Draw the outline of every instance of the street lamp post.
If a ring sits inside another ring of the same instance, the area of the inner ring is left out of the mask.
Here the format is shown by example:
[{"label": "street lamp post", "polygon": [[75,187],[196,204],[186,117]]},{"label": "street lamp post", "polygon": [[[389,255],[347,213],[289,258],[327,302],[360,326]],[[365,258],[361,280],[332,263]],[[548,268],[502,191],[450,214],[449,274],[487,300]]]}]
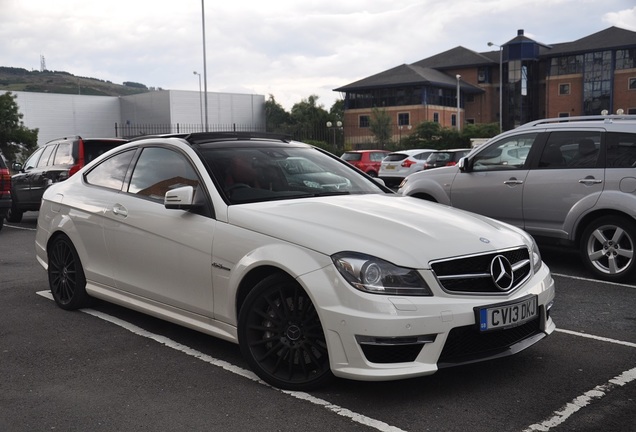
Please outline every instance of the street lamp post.
[{"label": "street lamp post", "polygon": [[201,79],[201,74],[195,71],[193,71],[193,74],[198,75],[199,85],[199,91],[200,107],[201,125],[202,130],[203,128],[203,117],[202,98]]},{"label": "street lamp post", "polygon": [[457,102],[457,117],[456,121],[457,125],[457,130],[460,131],[461,129],[461,124],[460,103],[460,83],[461,75],[457,74],[456,76],[457,84],[456,94]]},{"label": "street lamp post", "polygon": [[488,46],[495,46],[499,47],[499,118],[500,132],[503,132],[503,111],[502,107],[503,89],[503,60],[502,56],[503,50],[503,46],[501,46],[491,42],[488,42]]},{"label": "street lamp post", "polygon": [[329,120],[326,124],[327,128],[333,130],[333,143],[334,147],[337,147],[336,138],[336,130],[341,130],[343,125],[341,121],[337,121],[334,127],[333,123]]},{"label": "street lamp post", "polygon": [[208,112],[207,77],[207,72],[206,49],[205,21],[204,0],[201,0],[202,20],[202,28],[203,50],[203,68],[205,99],[205,132],[209,132],[208,121]]}]

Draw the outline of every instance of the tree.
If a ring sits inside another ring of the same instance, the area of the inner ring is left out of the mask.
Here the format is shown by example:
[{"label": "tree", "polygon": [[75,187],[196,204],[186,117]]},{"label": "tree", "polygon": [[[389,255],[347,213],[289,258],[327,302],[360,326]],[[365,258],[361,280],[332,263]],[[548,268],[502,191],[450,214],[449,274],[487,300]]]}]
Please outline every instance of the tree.
[{"label": "tree", "polygon": [[19,113],[19,109],[16,102],[17,96],[8,91],[0,97],[0,150],[7,159],[14,162],[20,156],[24,158],[32,153],[37,146],[38,129],[29,129],[25,127],[22,121],[23,114]]},{"label": "tree", "polygon": [[375,137],[377,142],[382,149],[389,143],[391,135],[391,118],[385,109],[380,109],[375,106],[372,110],[371,116],[369,120],[369,128],[371,132]]},{"label": "tree", "polygon": [[266,129],[268,132],[285,133],[287,130],[291,122],[291,116],[280,104],[276,102],[274,96],[270,94],[268,99],[265,103]]}]

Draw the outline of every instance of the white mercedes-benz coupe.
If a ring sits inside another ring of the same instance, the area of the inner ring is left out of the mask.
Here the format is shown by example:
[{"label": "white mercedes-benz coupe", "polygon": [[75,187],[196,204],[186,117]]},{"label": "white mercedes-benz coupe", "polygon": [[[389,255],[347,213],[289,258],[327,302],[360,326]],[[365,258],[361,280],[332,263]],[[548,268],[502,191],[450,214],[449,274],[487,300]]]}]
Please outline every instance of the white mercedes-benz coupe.
[{"label": "white mercedes-benz coupe", "polygon": [[[292,390],[316,388],[334,376],[359,380],[390,380],[428,375],[442,368],[515,354],[537,342],[556,329],[549,312],[555,297],[554,282],[532,238],[521,230],[485,217],[395,193],[337,157],[308,145],[279,136],[253,133],[204,133],[148,137],[133,140],[101,156],[65,181],[53,184],[44,193],[36,234],[36,257],[47,271],[51,293],[61,309],[84,308],[99,299],[128,307],[238,344],[243,355],[258,376],[271,385]],[[311,172],[304,174],[299,166],[312,166]]]}]

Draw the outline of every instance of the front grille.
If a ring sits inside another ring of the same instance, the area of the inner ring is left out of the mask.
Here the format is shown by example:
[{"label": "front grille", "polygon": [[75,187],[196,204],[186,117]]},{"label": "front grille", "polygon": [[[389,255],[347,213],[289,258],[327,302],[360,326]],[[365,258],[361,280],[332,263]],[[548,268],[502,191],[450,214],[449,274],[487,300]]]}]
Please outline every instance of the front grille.
[{"label": "front grille", "polygon": [[450,332],[438,362],[439,367],[450,366],[495,356],[506,351],[511,346],[521,341],[541,333],[540,326],[540,320],[537,318],[522,325],[508,329],[489,332],[480,332],[475,325],[454,328]]},{"label": "front grille", "polygon": [[524,282],[531,275],[531,263],[528,249],[524,247],[516,249],[492,252],[487,254],[467,256],[432,262],[431,267],[440,284],[444,290],[450,293],[502,293],[502,289],[497,286],[491,272],[491,265],[496,257],[501,256],[505,257],[513,267],[513,280],[510,289],[505,292],[513,291]]}]

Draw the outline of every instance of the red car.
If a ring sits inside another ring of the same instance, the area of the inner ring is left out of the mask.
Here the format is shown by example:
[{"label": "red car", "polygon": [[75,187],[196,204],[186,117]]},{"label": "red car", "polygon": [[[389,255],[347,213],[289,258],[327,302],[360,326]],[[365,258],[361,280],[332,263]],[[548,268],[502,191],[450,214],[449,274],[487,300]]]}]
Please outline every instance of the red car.
[{"label": "red car", "polygon": [[391,152],[384,150],[355,150],[346,152],[340,157],[344,160],[353,165],[367,174],[372,177],[377,177],[382,160]]}]

